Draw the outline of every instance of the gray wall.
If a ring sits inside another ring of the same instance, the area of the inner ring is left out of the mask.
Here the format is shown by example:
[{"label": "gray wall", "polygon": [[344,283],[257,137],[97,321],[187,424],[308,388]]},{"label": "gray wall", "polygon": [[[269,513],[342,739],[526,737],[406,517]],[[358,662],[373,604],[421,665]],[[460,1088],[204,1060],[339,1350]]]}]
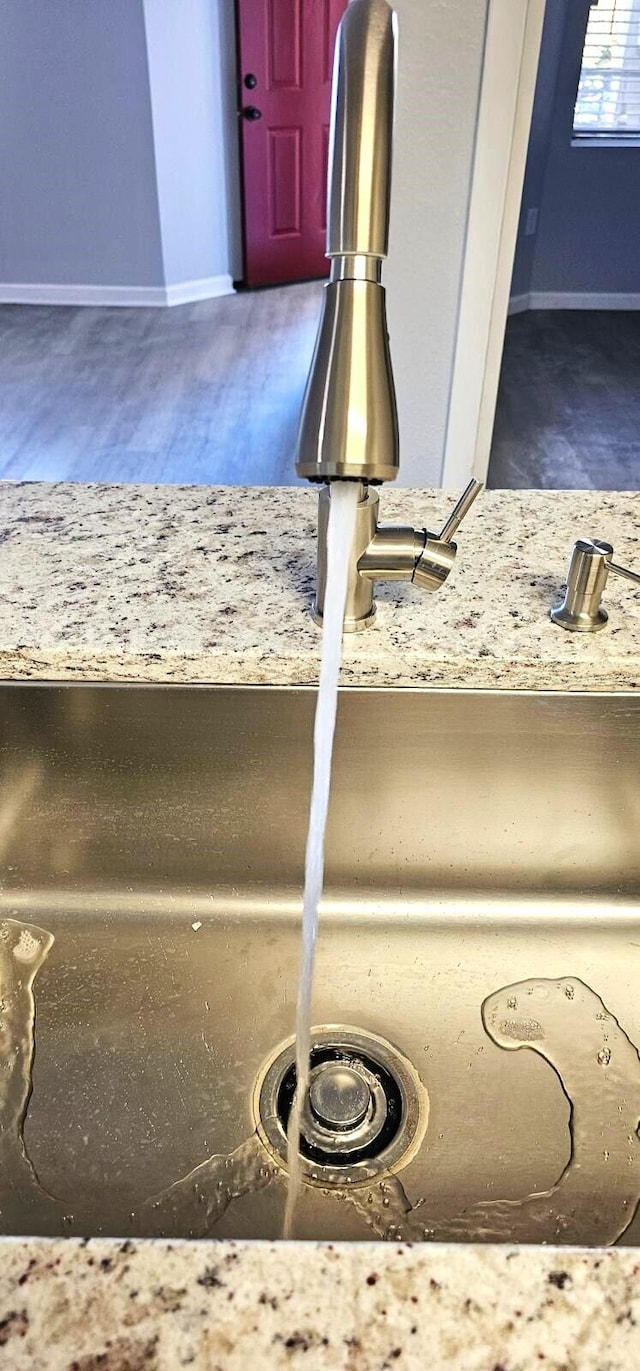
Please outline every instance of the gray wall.
[{"label": "gray wall", "polygon": [[15,283],[58,283],[158,285],[163,278],[142,0],[1,0],[0,15],[0,281]]},{"label": "gray wall", "polygon": [[401,483],[415,486],[440,484],[455,345],[487,14],[487,0],[395,0],[399,16],[399,82],[395,138],[389,262],[386,269],[391,347],[397,386],[401,435]]},{"label": "gray wall", "polygon": [[547,0],[530,133],[517,244],[511,290],[513,295],[525,294],[530,290],[531,276],[537,239],[535,235],[525,235],[525,224],[527,208],[541,206],[549,153],[557,79],[562,49],[566,14],[563,0]]},{"label": "gray wall", "polygon": [[0,0],[0,283],[158,286],[224,274],[241,275],[234,54],[228,38],[233,7],[225,0]]},{"label": "gray wall", "polygon": [[230,253],[227,208],[228,188],[224,141],[228,125],[223,118],[222,69],[218,13],[211,0],[188,0],[188,4],[176,4],[176,0],[144,0],[147,42],[165,277],[168,284],[228,274]]},{"label": "gray wall", "polygon": [[546,68],[541,66],[534,119],[535,132],[528,163],[523,202],[523,220],[527,206],[539,204],[540,211],[537,237],[526,239],[521,231],[513,278],[513,292],[639,293],[640,289],[640,259],[637,251],[640,234],[640,147],[571,147],[573,110],[588,10],[588,0],[548,0],[543,53]]}]

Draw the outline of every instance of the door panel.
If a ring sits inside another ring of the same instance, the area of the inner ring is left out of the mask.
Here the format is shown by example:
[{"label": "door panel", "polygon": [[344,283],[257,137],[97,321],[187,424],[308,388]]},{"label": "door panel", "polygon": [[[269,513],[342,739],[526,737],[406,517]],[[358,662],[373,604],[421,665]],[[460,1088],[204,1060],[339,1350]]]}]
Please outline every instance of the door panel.
[{"label": "door panel", "polygon": [[302,86],[302,45],[301,0],[268,0],[269,15],[267,40],[269,76],[268,85],[271,90],[281,89],[296,90]]},{"label": "door panel", "polygon": [[328,265],[325,254],[326,216],[326,188],[332,64],[336,29],[347,0],[238,0],[244,219],[245,281],[249,285],[272,284],[328,275]]},{"label": "door panel", "polygon": [[301,226],[301,140],[299,128],[268,130],[270,143],[269,174],[270,209],[270,236],[274,238],[299,234]]}]

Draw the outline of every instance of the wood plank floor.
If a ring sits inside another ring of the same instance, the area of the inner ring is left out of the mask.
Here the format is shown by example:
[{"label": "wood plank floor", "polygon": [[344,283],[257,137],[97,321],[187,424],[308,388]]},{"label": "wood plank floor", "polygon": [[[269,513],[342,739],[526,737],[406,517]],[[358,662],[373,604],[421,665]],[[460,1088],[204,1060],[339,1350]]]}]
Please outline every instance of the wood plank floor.
[{"label": "wood plank floor", "polygon": [[0,478],[81,481],[249,484],[288,484],[296,481],[293,458],[300,406],[314,344],[322,286],[316,282],[281,289],[252,292],[170,309],[121,309],[14,306],[0,307]]},{"label": "wood plank floor", "polygon": [[488,483],[493,488],[570,488],[636,490],[640,488],[640,313],[631,311],[533,311],[508,319]]},{"label": "wood plank floor", "polygon": [[[322,285],[314,282],[163,310],[0,306],[0,477],[14,479],[261,484],[294,484],[293,456],[300,405],[314,342]],[[513,317],[508,324],[489,478],[492,487],[636,489],[640,487],[640,313],[536,312]]]}]

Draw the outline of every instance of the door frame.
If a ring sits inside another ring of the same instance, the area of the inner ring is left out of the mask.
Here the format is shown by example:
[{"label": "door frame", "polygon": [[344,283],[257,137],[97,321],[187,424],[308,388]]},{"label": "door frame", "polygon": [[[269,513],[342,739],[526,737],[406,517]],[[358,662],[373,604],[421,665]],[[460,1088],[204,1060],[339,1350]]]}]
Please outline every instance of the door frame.
[{"label": "door frame", "polygon": [[487,476],[504,340],[546,0],[489,0],[483,67],[465,245],[441,482],[446,489],[464,486],[472,476],[484,481]]}]

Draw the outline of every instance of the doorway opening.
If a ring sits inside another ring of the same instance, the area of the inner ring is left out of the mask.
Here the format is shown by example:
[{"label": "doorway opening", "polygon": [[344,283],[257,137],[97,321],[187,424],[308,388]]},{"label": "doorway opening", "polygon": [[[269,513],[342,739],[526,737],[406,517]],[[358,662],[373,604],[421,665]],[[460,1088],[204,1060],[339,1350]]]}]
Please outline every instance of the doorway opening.
[{"label": "doorway opening", "polygon": [[547,5],[534,104],[487,483],[494,487],[638,490],[640,483],[640,271],[637,248],[640,207],[640,0],[558,1]]}]

